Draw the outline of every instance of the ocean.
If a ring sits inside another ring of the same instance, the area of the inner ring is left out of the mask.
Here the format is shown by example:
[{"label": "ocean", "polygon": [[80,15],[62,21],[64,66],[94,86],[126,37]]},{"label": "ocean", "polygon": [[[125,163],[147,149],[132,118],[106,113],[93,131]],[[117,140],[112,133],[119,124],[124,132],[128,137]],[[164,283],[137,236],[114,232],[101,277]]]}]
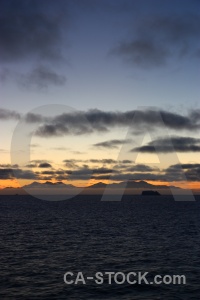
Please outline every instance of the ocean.
[{"label": "ocean", "polygon": [[[88,196],[84,195],[65,201],[52,202],[39,200],[30,196],[0,196],[0,299],[26,300],[37,299],[57,299],[134,299],[149,300],[162,299],[173,300],[200,299],[200,197],[196,197],[196,202],[175,202],[171,196],[148,196],[144,197],[126,196],[119,202],[100,202],[101,197]],[[121,272],[125,274],[132,272],[149,272],[147,277],[152,278],[157,274],[163,275],[186,275],[186,284],[149,284],[141,283],[131,284],[126,281],[118,285],[113,279],[110,285],[106,274],[103,284],[98,284],[93,280],[87,280],[86,285],[82,282],[67,284],[63,281],[65,272],[72,272],[75,280],[78,272],[82,272],[84,278],[93,276],[98,272]]]}]

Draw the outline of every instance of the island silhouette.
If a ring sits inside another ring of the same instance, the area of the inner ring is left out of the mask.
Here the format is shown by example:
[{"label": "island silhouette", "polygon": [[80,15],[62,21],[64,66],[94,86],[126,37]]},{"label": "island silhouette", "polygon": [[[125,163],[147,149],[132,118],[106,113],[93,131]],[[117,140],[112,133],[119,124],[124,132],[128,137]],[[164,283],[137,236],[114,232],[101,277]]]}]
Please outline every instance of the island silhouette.
[{"label": "island silhouette", "polygon": [[143,193],[140,195],[149,196],[147,195],[156,196],[160,196],[161,194],[157,191],[150,190],[146,190],[141,192]]}]

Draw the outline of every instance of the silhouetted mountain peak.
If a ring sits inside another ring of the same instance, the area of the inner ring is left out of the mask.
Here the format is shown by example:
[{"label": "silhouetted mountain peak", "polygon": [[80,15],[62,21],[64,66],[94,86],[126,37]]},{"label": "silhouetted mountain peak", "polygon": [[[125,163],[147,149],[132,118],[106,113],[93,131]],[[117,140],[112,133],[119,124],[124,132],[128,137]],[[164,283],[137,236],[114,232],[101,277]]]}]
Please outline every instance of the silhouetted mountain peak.
[{"label": "silhouetted mountain peak", "polygon": [[54,182],[47,181],[43,183],[38,182],[34,181],[34,182],[28,185],[23,186],[23,188],[50,188],[63,187],[67,188],[74,187],[74,186],[70,184],[66,184],[60,181],[58,182],[52,183]]},{"label": "silhouetted mountain peak", "polygon": [[102,182],[97,182],[99,183],[96,183],[87,187],[88,188],[105,188],[106,186],[106,184]]}]

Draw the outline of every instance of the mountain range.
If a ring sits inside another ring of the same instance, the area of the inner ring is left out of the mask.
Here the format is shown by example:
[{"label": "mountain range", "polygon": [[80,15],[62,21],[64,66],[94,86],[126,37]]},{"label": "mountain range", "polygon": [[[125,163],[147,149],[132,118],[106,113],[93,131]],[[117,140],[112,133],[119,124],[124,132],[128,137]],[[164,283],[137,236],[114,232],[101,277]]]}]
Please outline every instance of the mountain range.
[{"label": "mountain range", "polygon": [[28,185],[25,185],[20,188],[16,188],[8,187],[0,190],[0,195],[14,195],[19,194],[17,195],[28,194],[47,194],[56,193],[60,194],[69,193],[75,190],[79,193],[90,194],[98,194],[102,193],[106,189],[111,191],[109,192],[114,194],[119,192],[119,190],[123,189],[125,194],[140,194],[144,190],[158,190],[162,194],[171,194],[171,189],[176,190],[178,193],[185,190],[174,186],[160,185],[154,185],[149,183],[145,181],[135,181],[131,180],[126,182],[112,183],[108,185],[102,182],[99,182],[84,188],[75,186],[71,184],[66,184],[60,181],[52,183],[53,182],[47,181],[44,183],[37,182],[35,181]]}]

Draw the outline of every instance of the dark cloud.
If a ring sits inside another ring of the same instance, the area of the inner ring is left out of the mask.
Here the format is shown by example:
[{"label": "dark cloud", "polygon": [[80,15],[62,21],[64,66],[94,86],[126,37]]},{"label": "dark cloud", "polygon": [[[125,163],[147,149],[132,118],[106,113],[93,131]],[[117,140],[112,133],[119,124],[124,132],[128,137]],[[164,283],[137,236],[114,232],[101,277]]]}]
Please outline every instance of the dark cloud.
[{"label": "dark cloud", "polygon": [[91,179],[94,179],[98,181],[104,180],[108,180],[113,178],[110,176],[110,174],[106,175],[93,175],[92,174]]},{"label": "dark cloud", "polygon": [[[142,164],[138,164],[131,166],[128,164],[126,168],[124,163],[122,167],[119,163],[118,169],[105,166],[92,168],[87,166],[86,164],[69,169],[46,170],[39,172],[32,172],[34,171],[20,169],[17,165],[4,164],[0,165],[0,179],[5,180],[9,179],[12,180],[16,178],[23,179],[27,179],[48,180],[57,179],[64,180],[88,180],[91,178],[97,180],[107,180],[109,179],[114,181],[133,180],[142,180],[149,181],[147,180],[166,182],[181,181],[185,181],[186,178],[189,181],[194,181],[198,182],[200,179],[200,163],[189,163],[187,164],[180,164],[172,165],[166,168],[161,170],[157,168],[147,165]],[[47,162],[45,167],[44,167],[45,163],[43,163],[43,167],[40,168],[51,168]]]},{"label": "dark cloud", "polygon": [[173,173],[169,172],[168,173],[164,173],[160,172],[161,173],[141,172],[122,172],[115,174],[116,173],[109,175],[93,175],[92,179],[101,180],[107,180],[109,179],[113,181],[135,180],[153,181],[168,182],[181,181],[185,181],[185,178],[189,179],[188,180],[194,181],[194,177],[197,181],[200,179],[197,179],[197,175],[194,176],[192,180],[191,179],[191,178],[187,177],[187,173],[182,170],[178,171],[180,172]]},{"label": "dark cloud", "polygon": [[199,122],[200,118],[200,109],[194,109],[196,110],[191,110],[190,112],[190,116],[193,121],[195,122]]},{"label": "dark cloud", "polygon": [[51,168],[52,167],[51,164],[47,163],[40,163],[38,167],[41,168]]},{"label": "dark cloud", "polygon": [[107,167],[90,168],[86,165],[80,166],[81,167],[76,166],[76,169],[65,170],[61,169],[53,171],[49,170],[43,171],[40,173],[35,174],[41,179],[43,175],[51,175],[51,179],[53,178],[63,180],[88,180],[91,178],[97,180],[107,180],[109,179],[114,181],[133,180],[148,180],[165,182],[182,181],[186,179],[189,181],[199,181],[200,177],[200,164],[196,163],[197,164],[180,164],[172,165],[165,169],[161,170],[157,168],[147,165],[141,164],[137,164],[130,167],[129,165],[125,168],[120,168],[114,169]]},{"label": "dark cloud", "polygon": [[[26,88],[47,89],[49,85],[60,86],[64,85],[66,81],[65,76],[58,74],[56,70],[54,70],[56,64],[64,61],[64,57],[62,54],[62,47],[64,34],[66,34],[68,27],[68,5],[67,1],[59,0],[60,1],[46,0],[42,1],[26,0],[2,0],[0,3],[0,63],[2,63],[2,69],[0,73],[0,81],[3,82],[7,80],[14,80],[21,86]],[[27,73],[20,73],[20,71],[14,71],[13,63],[17,64],[20,62],[25,62],[34,65]],[[48,67],[50,63],[51,68]]]},{"label": "dark cloud", "polygon": [[[110,131],[111,129],[127,127],[133,130],[133,135],[136,130],[140,130],[142,134],[144,131],[157,129],[158,128],[163,128],[164,125],[170,129],[175,130],[185,130],[194,131],[200,128],[200,111],[192,111],[187,115],[183,115],[162,110],[159,111],[150,109],[143,110],[135,110],[123,112],[107,112],[95,109],[91,109],[93,110],[64,113],[53,117],[45,117],[38,114],[30,113],[25,116],[25,121],[28,123],[41,123],[35,133],[37,135],[41,137],[48,137],[70,135],[82,135],[97,132],[101,133]],[[16,112],[4,109],[0,109],[0,120],[16,119],[20,119],[20,114]],[[130,141],[112,140],[97,144],[95,146],[110,147],[115,147],[121,145],[125,142],[129,142]]]},{"label": "dark cloud", "polygon": [[66,174],[69,176],[67,178],[70,180],[87,180],[91,177],[92,171],[90,168],[86,167],[79,167],[81,168],[72,171],[70,170],[66,170]]},{"label": "dark cloud", "polygon": [[87,180],[91,178],[93,178],[93,174],[98,174],[96,175],[103,174],[111,174],[113,171],[113,169],[103,167],[101,168],[89,168],[86,164],[85,166],[79,167],[79,168],[72,171],[71,170],[67,170],[66,172],[69,176],[68,179],[73,180]]},{"label": "dark cloud", "polygon": [[56,170],[55,172],[56,174],[61,175],[66,173],[65,170],[63,170],[59,169],[61,170]]},{"label": "dark cloud", "polygon": [[[96,163],[100,164],[98,163],[107,164],[116,164],[117,161],[112,159],[91,159],[87,160],[77,159],[66,159],[64,160],[63,161],[63,162],[68,163],[80,163],[80,162],[84,163],[82,162],[87,163],[95,163],[96,165]],[[130,163],[133,161],[126,160],[127,164],[128,162]]]},{"label": "dark cloud", "polygon": [[200,164],[196,163],[189,163],[187,164],[178,164],[169,166],[165,171],[165,174],[174,178],[177,178],[177,180],[181,180],[183,171],[188,181],[199,181],[200,179]]},{"label": "dark cloud", "polygon": [[15,119],[17,120],[20,119],[20,114],[18,112],[6,109],[4,109],[0,108],[0,120],[4,120]]},{"label": "dark cloud", "polygon": [[158,168],[154,168],[147,165],[142,164],[138,164],[131,167],[129,167],[128,166],[127,171],[131,172],[129,171],[136,172],[152,172],[156,170],[157,172],[158,170]]},{"label": "dark cloud", "polygon": [[92,179],[99,180],[111,180],[115,181],[132,180],[140,180],[149,181],[147,180],[156,181],[166,182],[183,181],[187,180],[190,181],[199,181],[200,177],[200,164],[179,164],[173,165],[165,169],[159,170],[161,169],[157,168],[147,165],[141,164],[137,164],[133,166],[124,168],[119,163],[119,168],[111,170],[107,169],[109,172],[92,172]]},{"label": "dark cloud", "polygon": [[24,167],[29,168],[38,168],[36,167],[43,168],[48,168],[52,167],[50,163],[48,161],[44,160],[41,160],[37,159],[39,160],[35,160],[29,161],[31,162]]},{"label": "dark cloud", "polygon": [[[75,170],[68,170],[65,172],[69,175],[68,179],[73,180],[81,179],[83,180],[87,180],[90,178],[98,180],[104,180],[109,179],[118,181],[128,178],[142,179],[146,178],[150,180],[158,180],[158,175],[148,173],[157,171],[158,173],[159,169],[157,168],[149,167],[148,165],[140,164],[130,167],[125,164],[126,168],[123,169],[121,165],[119,163],[118,168],[103,167],[94,168],[86,166],[82,166],[78,167],[77,166]],[[109,161],[108,164],[109,166]]]},{"label": "dark cloud", "polygon": [[168,57],[169,53],[166,48],[162,45],[162,46],[157,45],[155,42],[150,39],[139,39],[133,42],[121,43],[119,46],[113,53],[119,54],[124,56],[127,57],[128,62],[130,62],[142,67],[146,67],[157,66],[161,65],[165,62],[167,57]]},{"label": "dark cloud", "polygon": [[189,137],[180,137],[176,136],[176,137],[158,139],[150,142],[146,145],[139,147],[134,148],[130,151],[132,152],[136,152],[153,153],[157,152],[164,153],[169,153],[174,151],[179,152],[200,152],[200,139]]},{"label": "dark cloud", "polygon": [[3,180],[12,179],[16,179],[14,178],[23,179],[37,179],[37,175],[36,174],[29,170],[24,170],[16,168],[0,168],[0,179],[5,179]]},{"label": "dark cloud", "polygon": [[29,170],[15,169],[13,169],[14,176],[17,178],[22,179],[35,179],[39,178],[36,176],[38,175],[33,172]]},{"label": "dark cloud", "polygon": [[13,179],[14,175],[13,177],[13,170],[9,168],[0,168],[0,179]]},{"label": "dark cloud", "polygon": [[29,123],[38,123],[43,121],[44,119],[41,115],[37,114],[29,113],[27,113],[25,117],[26,122]]},{"label": "dark cloud", "polygon": [[182,115],[165,111],[157,111],[146,109],[148,110],[142,111],[136,110],[124,112],[106,112],[95,109],[84,112],[66,113],[57,116],[47,123],[40,126],[36,132],[36,135],[43,137],[60,136],[71,134],[80,135],[87,134],[95,132],[108,132],[110,129],[120,127],[127,127],[131,126],[134,119],[137,120],[137,129],[144,128],[149,129],[149,127],[154,128],[163,127],[163,124],[171,129],[178,130],[196,130],[200,128],[199,119],[196,118],[192,119],[190,113],[187,117]]},{"label": "dark cloud", "polygon": [[46,137],[59,136],[63,136],[71,133],[65,124],[58,123],[56,124],[49,124],[41,125],[36,132],[36,136],[37,135],[41,137]]},{"label": "dark cloud", "polygon": [[117,148],[122,145],[125,144],[132,142],[129,140],[121,140],[113,139],[115,140],[111,140],[107,141],[94,144],[93,146],[100,148],[111,148],[109,149]]},{"label": "dark cloud", "polygon": [[47,89],[49,85],[61,86],[66,84],[66,77],[62,75],[58,74],[53,70],[49,68],[46,66],[38,66],[30,72],[26,74],[22,74],[20,77],[19,75],[17,80],[19,84],[26,88],[31,88],[31,87],[39,89]]},{"label": "dark cloud", "polygon": [[62,162],[64,162],[66,167],[69,168],[73,168],[73,169],[78,167],[77,162],[79,162],[79,160],[75,160],[71,159],[72,160],[69,159],[67,159]]},{"label": "dark cloud", "polygon": [[185,177],[186,175],[187,180],[192,181],[200,182],[198,181],[200,181],[200,168],[195,169],[187,170],[185,173]]},{"label": "dark cloud", "polygon": [[56,173],[53,171],[44,171],[39,174],[46,175],[54,175]]},{"label": "dark cloud", "polygon": [[184,169],[200,169],[200,164],[196,163],[192,164],[181,164],[181,167]]},{"label": "dark cloud", "polygon": [[59,175],[54,178],[59,181],[66,180],[68,179],[67,175]]},{"label": "dark cloud", "polygon": [[0,168],[18,168],[19,167],[18,164],[10,165],[12,164],[0,164]]},{"label": "dark cloud", "polygon": [[162,181],[164,177],[156,174],[139,172],[134,173],[130,172],[125,172],[127,173],[112,174],[111,176],[105,175],[105,176],[103,175],[93,176],[93,179],[100,180],[105,180],[109,179],[114,181],[118,181],[135,180],[151,180]]},{"label": "dark cloud", "polygon": [[47,170],[40,172],[36,172],[37,174],[40,178],[41,180],[43,177],[43,175],[50,175],[49,180],[52,180],[53,178],[58,180],[58,177],[61,178],[61,175],[64,179],[61,180],[66,180],[68,175],[67,176],[68,172],[68,170],[66,173],[66,170],[63,170],[59,169],[54,171],[52,170]]},{"label": "dark cloud", "polygon": [[109,174],[113,172],[113,169],[103,168],[96,168],[92,170],[93,174]]},{"label": "dark cloud", "polygon": [[61,52],[59,46],[61,39],[62,22],[66,17],[66,2],[62,1],[59,1],[59,5],[55,5],[55,1],[49,0],[50,1],[18,0],[2,0],[0,3],[0,60],[4,62],[9,61],[23,60],[26,58],[36,58],[44,60],[49,60],[61,58]]},{"label": "dark cloud", "polygon": [[166,172],[176,172],[180,170],[181,169],[185,170],[196,169],[200,169],[200,164],[197,163],[193,164],[187,163],[189,164],[177,164],[169,166],[166,170]]},{"label": "dark cloud", "polygon": [[34,159],[36,160],[31,160],[31,163],[33,163],[37,164],[49,162],[50,161],[38,159]]},{"label": "dark cloud", "polygon": [[108,164],[112,164],[116,163],[116,160],[110,159],[90,159],[89,162],[94,163],[99,163]]},{"label": "dark cloud", "polygon": [[37,167],[37,164],[36,164],[30,163],[32,164],[28,164],[24,167],[30,168],[34,168]]},{"label": "dark cloud", "polygon": [[134,38],[120,43],[112,52],[112,53],[120,55],[125,58],[128,62],[140,67],[146,68],[159,66],[165,64],[168,59],[172,57],[178,58],[179,57],[190,56],[190,60],[199,50],[200,26],[200,16],[197,14],[188,14],[186,15],[175,15],[171,14],[170,16],[150,16],[142,19],[140,24],[136,25],[136,30],[134,34]]},{"label": "dark cloud", "polygon": [[123,161],[119,161],[124,164],[127,164],[134,163],[130,160],[121,160]]}]

